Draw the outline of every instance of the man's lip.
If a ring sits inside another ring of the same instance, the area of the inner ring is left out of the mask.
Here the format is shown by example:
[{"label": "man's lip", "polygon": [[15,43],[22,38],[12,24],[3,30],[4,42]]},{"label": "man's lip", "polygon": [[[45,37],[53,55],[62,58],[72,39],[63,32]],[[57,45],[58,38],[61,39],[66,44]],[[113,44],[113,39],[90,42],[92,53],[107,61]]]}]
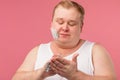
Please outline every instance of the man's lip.
[{"label": "man's lip", "polygon": [[70,36],[70,34],[66,34],[62,33],[59,35]]}]

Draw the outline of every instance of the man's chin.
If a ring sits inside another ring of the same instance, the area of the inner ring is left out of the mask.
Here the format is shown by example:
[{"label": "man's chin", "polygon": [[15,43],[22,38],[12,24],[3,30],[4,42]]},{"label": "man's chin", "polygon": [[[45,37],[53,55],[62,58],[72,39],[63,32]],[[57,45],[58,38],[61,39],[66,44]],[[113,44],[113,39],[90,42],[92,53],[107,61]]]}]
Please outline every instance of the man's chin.
[{"label": "man's chin", "polygon": [[60,42],[65,43],[69,42],[71,40],[67,39],[59,39]]}]

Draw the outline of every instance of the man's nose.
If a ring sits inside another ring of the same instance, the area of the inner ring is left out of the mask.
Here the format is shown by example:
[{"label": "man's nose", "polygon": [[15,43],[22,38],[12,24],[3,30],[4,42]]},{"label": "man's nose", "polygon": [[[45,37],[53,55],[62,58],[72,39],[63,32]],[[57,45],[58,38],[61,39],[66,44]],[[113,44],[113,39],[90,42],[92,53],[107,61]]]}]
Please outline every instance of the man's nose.
[{"label": "man's nose", "polygon": [[68,24],[66,22],[62,27],[63,32],[64,31],[68,31],[69,29]]}]

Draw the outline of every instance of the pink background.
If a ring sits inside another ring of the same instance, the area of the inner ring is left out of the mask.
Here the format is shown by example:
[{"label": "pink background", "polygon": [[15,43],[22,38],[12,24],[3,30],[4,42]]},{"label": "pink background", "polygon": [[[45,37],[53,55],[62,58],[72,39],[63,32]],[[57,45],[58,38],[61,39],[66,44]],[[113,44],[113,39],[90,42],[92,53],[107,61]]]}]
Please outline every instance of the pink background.
[{"label": "pink background", "polygon": [[[39,43],[43,43],[47,42],[52,39],[49,29],[51,20],[52,11],[54,6],[59,0],[0,0],[0,80],[10,80],[12,76],[23,61],[28,52],[35,46],[39,44]],[[85,21],[84,29],[82,34],[82,38],[87,39],[91,41],[96,41],[101,43],[109,52],[115,66],[115,68],[118,78],[118,80],[120,80],[120,46],[120,18],[120,0],[75,0],[78,2],[82,4],[86,10]]]}]

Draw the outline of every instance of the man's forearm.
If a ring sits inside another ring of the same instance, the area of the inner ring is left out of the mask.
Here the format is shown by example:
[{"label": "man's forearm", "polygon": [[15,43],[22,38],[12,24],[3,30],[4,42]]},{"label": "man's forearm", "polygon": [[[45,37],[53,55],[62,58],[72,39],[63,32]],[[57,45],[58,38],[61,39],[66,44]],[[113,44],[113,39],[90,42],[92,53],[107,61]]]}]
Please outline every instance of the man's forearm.
[{"label": "man's forearm", "polygon": [[30,72],[26,71],[21,71],[23,72],[15,72],[17,73],[13,76],[12,80],[40,80],[44,80],[42,78],[40,79],[40,77],[38,77],[38,75],[36,71],[28,71]]},{"label": "man's forearm", "polygon": [[72,76],[69,80],[118,80],[115,78],[117,77],[113,75],[109,76],[94,76],[96,75],[93,76],[85,74],[81,72],[78,72]]},{"label": "man's forearm", "polygon": [[[89,76],[88,79],[85,80],[117,80],[116,79],[116,77],[112,76]],[[89,78],[90,78],[91,79],[89,79]]]}]

